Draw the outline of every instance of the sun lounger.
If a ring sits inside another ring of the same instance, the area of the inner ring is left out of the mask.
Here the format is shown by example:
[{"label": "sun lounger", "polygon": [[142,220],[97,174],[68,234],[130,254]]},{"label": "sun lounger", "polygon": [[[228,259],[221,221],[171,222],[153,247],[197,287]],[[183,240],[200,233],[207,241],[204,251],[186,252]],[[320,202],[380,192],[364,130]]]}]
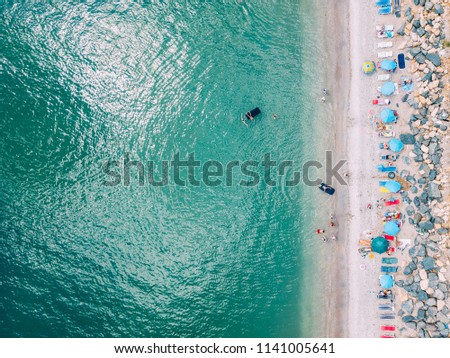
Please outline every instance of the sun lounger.
[{"label": "sun lounger", "polygon": [[397,266],[381,266],[381,272],[386,273],[388,273],[397,272],[398,268]]},{"label": "sun lounger", "polygon": [[381,235],[387,240],[390,241],[395,241],[395,236],[384,234]]},{"label": "sun lounger", "polygon": [[393,6],[387,5],[389,6],[384,6],[379,8],[378,13],[380,15],[386,15],[391,14],[393,10],[392,7]]},{"label": "sun lounger", "polygon": [[376,0],[375,5],[377,7],[381,7],[385,6],[390,5],[392,4],[392,0]]},{"label": "sun lounger", "polygon": [[393,31],[383,30],[379,30],[381,31],[377,31],[377,37],[381,39],[384,38],[392,38],[396,35],[395,34]]},{"label": "sun lounger", "polygon": [[393,310],[394,308],[392,304],[380,304],[379,307],[380,310]]},{"label": "sun lounger", "polygon": [[382,74],[378,75],[378,80],[381,81],[387,81],[391,79],[391,75],[389,74]]},{"label": "sun lounger", "polygon": [[382,259],[382,263],[385,264],[396,264],[398,263],[398,259],[394,257],[390,258],[392,257],[383,257]]},{"label": "sun lounger", "polygon": [[401,54],[398,54],[398,64],[400,69],[404,69],[405,67],[405,57],[403,53],[399,53]]},{"label": "sun lounger", "polygon": [[376,25],[376,30],[379,31],[393,31],[394,27],[394,25],[390,24],[386,25]]},{"label": "sun lounger", "polygon": [[406,248],[411,246],[411,239],[400,239],[398,240],[400,244],[399,247],[399,249],[402,250],[406,249]]},{"label": "sun lounger", "polygon": [[383,51],[385,52],[380,52],[376,55],[378,55],[378,58],[386,58],[391,57],[393,56],[393,52],[391,51]]},{"label": "sun lounger", "polygon": [[385,202],[386,207],[387,206],[391,206],[400,204],[401,200],[400,202],[400,199],[395,199],[397,200],[389,200]]},{"label": "sun lounger", "polygon": [[383,325],[382,327],[381,325],[381,330],[384,331],[394,331],[396,330],[395,326],[387,325]]},{"label": "sun lounger", "polygon": [[385,320],[391,320],[395,319],[395,315],[380,315],[380,319]]},{"label": "sun lounger", "polygon": [[379,106],[389,105],[391,103],[390,99],[386,98],[381,98],[377,99],[373,99],[372,102],[373,105],[381,105]]},{"label": "sun lounger", "polygon": [[394,166],[390,166],[378,165],[377,167],[378,171],[383,172],[396,172],[397,170],[398,169]]},{"label": "sun lounger", "polygon": [[382,48],[389,48],[393,46],[393,43],[390,41],[386,42],[380,42],[377,44],[377,48],[381,49]]},{"label": "sun lounger", "polygon": [[377,297],[379,299],[391,299],[393,297],[392,294],[392,290],[382,290],[378,292]]}]

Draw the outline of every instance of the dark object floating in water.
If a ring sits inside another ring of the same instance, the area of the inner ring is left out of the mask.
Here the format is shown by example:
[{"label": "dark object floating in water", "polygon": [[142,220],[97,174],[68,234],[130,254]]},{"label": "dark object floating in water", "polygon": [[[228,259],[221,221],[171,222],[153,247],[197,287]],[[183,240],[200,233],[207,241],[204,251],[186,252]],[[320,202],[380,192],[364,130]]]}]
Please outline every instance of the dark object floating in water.
[{"label": "dark object floating in water", "polygon": [[252,120],[258,115],[262,113],[261,112],[259,108],[260,107],[257,107],[252,110],[246,113],[245,116],[247,119]]},{"label": "dark object floating in water", "polygon": [[399,53],[401,54],[398,54],[398,64],[400,69],[404,69],[405,67],[405,57],[403,53]]},{"label": "dark object floating in water", "polygon": [[319,189],[330,195],[333,195],[335,193],[335,189],[330,186],[326,185],[325,183],[321,183],[319,187]]}]

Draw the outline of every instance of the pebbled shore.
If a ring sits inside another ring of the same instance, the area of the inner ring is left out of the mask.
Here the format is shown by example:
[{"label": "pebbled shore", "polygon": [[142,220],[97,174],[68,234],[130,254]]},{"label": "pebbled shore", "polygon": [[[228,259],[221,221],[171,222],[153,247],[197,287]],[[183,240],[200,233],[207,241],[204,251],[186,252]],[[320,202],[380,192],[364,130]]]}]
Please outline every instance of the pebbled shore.
[{"label": "pebbled shore", "polygon": [[449,337],[450,307],[450,294],[449,290],[450,272],[450,137],[449,106],[449,57],[450,45],[447,25],[449,18],[449,1],[434,1],[414,0],[403,6],[402,19],[403,23],[397,32],[405,41],[402,46],[409,64],[407,68],[411,73],[415,83],[414,92],[402,96],[402,102],[409,107],[408,130],[400,136],[409,154],[402,159],[407,166],[399,175],[411,185],[410,190],[402,192],[402,200],[406,205],[405,209],[409,223],[417,232],[410,237],[412,246],[404,256],[401,270],[396,278],[401,300],[398,314],[401,318],[399,334],[404,337]]}]

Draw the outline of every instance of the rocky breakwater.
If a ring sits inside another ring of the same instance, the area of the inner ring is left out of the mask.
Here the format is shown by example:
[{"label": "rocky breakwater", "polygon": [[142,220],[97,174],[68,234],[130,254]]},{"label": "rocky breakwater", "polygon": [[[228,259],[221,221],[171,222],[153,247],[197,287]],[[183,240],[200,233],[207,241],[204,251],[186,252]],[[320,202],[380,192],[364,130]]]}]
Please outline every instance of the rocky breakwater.
[{"label": "rocky breakwater", "polygon": [[412,114],[409,120],[410,133],[404,133],[399,137],[411,151],[404,159],[411,169],[402,171],[401,175],[411,186],[409,191],[402,194],[409,223],[414,226],[417,232],[408,253],[409,257],[402,267],[397,285],[406,291],[399,313],[404,325],[400,331],[402,336],[419,337],[450,337],[450,294],[449,290],[450,272],[450,241],[449,237],[450,195],[450,157],[449,102],[448,51],[444,25],[448,22],[449,5],[447,1],[437,0],[431,1],[413,0],[404,13],[404,23],[396,32],[406,40],[403,46],[414,82],[414,91],[402,97],[402,101],[408,103],[412,108]]}]

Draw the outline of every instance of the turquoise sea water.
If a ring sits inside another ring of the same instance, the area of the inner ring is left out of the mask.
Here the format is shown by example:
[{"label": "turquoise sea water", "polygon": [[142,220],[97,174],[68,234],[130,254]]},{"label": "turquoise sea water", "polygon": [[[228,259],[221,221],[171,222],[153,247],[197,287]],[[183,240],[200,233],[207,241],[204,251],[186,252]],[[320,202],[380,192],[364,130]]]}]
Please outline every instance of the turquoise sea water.
[{"label": "turquoise sea water", "polygon": [[[319,90],[320,44],[317,40],[315,10],[309,1],[289,1],[165,2],[142,4],[63,3],[1,4],[1,66],[0,95],[1,167],[0,336],[51,337],[131,336],[170,337],[293,337],[320,334],[320,315],[309,321],[321,300],[311,287],[321,281],[314,273],[316,241],[310,238],[317,210],[312,205],[315,190],[303,186],[287,187],[279,177],[275,187],[262,183],[255,187],[172,186],[138,186],[137,171],[133,169],[131,186],[104,187],[103,181],[112,179],[101,171],[106,160],[123,160],[126,151],[132,160],[171,160],[177,152],[184,158],[191,152],[201,161],[261,160],[266,152],[276,160],[293,160],[297,165],[314,156],[318,129],[317,94]],[[239,114],[258,105],[263,113],[252,127],[242,125]]]}]

